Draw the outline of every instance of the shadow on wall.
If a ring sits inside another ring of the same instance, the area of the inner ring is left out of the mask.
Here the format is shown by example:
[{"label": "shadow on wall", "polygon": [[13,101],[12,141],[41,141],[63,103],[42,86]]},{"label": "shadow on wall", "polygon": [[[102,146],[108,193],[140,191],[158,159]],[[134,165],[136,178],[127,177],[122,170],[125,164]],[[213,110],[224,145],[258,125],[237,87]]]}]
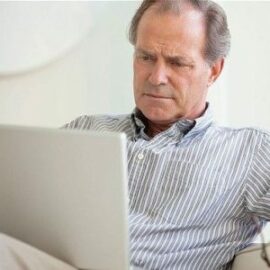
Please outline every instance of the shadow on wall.
[{"label": "shadow on wall", "polygon": [[88,1],[90,2],[0,2],[0,15],[1,19],[0,30],[2,34],[0,38],[0,123],[41,126],[60,126],[81,114],[114,113],[130,112],[133,107],[132,88],[132,49],[127,41],[126,30],[132,14],[139,3],[129,2]]}]

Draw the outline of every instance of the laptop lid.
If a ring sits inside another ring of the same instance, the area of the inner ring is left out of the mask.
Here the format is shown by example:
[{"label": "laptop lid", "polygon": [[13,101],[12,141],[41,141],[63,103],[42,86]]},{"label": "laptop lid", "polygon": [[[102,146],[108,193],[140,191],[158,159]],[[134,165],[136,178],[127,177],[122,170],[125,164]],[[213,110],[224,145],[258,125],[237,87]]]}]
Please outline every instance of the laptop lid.
[{"label": "laptop lid", "polygon": [[118,133],[103,133],[84,131],[6,126],[0,126],[0,231],[17,238],[67,262],[78,268],[86,269],[115,270],[125,270],[129,268],[128,244],[128,203],[125,135]]}]

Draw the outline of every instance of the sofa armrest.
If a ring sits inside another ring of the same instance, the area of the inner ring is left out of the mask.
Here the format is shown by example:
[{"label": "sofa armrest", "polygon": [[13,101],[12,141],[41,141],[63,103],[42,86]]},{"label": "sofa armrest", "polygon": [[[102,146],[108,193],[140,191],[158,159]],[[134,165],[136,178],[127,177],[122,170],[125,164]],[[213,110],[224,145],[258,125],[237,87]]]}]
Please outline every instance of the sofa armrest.
[{"label": "sofa armrest", "polygon": [[[243,250],[237,254],[233,263],[232,270],[268,270],[270,269],[267,265],[265,261],[261,258],[261,244],[256,244]],[[270,244],[266,244],[266,249],[269,259],[270,257]]]}]

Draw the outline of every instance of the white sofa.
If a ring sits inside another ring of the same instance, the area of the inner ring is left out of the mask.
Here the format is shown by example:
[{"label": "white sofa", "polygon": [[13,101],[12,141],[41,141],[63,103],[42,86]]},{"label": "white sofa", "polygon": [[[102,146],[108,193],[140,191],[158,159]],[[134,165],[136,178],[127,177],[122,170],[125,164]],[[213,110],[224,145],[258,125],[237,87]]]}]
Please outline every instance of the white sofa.
[{"label": "white sofa", "polygon": [[[270,269],[265,262],[261,257],[261,246],[260,244],[256,244],[240,252],[236,257],[233,264],[232,270],[268,270]],[[270,258],[270,244],[267,244],[267,246],[266,250],[269,258]]]}]

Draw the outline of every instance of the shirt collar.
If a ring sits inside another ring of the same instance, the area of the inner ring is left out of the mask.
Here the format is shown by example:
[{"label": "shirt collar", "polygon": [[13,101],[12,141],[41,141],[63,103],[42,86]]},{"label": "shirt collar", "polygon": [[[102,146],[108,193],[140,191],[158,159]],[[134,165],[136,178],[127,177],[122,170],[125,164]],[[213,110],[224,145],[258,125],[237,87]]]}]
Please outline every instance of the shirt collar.
[{"label": "shirt collar", "polygon": [[187,133],[186,137],[194,136],[201,133],[206,130],[209,126],[213,124],[213,113],[210,105],[207,101],[206,106],[206,108],[202,115],[194,120],[194,125],[192,129]]},{"label": "shirt collar", "polygon": [[[206,108],[203,114],[199,117],[193,120],[187,119],[181,119],[176,122],[170,129],[173,127],[178,129],[180,133],[187,137],[194,136],[199,133],[200,133],[205,130],[210,126],[213,121],[213,116],[212,111],[210,107],[210,105],[207,101],[206,106]],[[135,132],[136,136],[140,136],[144,134],[146,118],[138,108],[135,108],[131,114],[131,118],[135,128]]]}]

